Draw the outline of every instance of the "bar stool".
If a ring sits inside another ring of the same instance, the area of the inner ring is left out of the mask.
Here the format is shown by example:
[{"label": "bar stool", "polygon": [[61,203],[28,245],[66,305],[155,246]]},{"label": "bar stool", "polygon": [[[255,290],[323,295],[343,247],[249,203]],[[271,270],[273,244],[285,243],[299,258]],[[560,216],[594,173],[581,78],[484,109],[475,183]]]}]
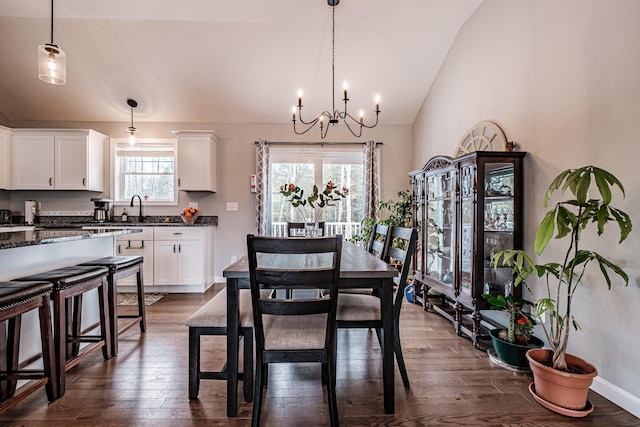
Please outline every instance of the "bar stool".
[{"label": "bar stool", "polygon": [[[66,372],[88,356],[94,351],[101,348],[105,360],[111,358],[111,341],[109,323],[107,280],[108,269],[103,267],[81,266],[70,266],[16,279],[20,281],[46,281],[53,284],[53,292],[52,296],[54,304],[53,319],[56,371],[58,375],[57,388],[58,397],[62,397],[66,389]],[[81,331],[82,294],[97,288],[99,301],[100,335],[91,335]],[[92,343],[96,345],[86,347],[83,352],[79,354],[79,343]]]},{"label": "bar stool", "polygon": [[[50,296],[53,285],[48,282],[26,282],[10,281],[0,283],[0,349],[4,349],[0,365],[0,415],[35,391],[44,384],[48,400],[53,402],[57,397],[57,377],[55,366],[50,307]],[[22,314],[38,309],[43,363],[43,369],[39,370],[31,369],[22,369],[19,364],[19,356]],[[16,395],[17,380],[39,380],[28,384]],[[8,321],[8,328],[5,329],[5,321]]]},{"label": "bar stool", "polygon": [[[79,265],[86,266],[98,266],[107,267],[109,270],[107,277],[108,287],[111,342],[112,357],[118,354],[118,337],[138,322],[142,333],[146,332],[146,321],[144,295],[143,270],[143,256],[110,256],[87,262]],[[117,314],[117,280],[131,275],[136,273],[137,295],[137,314],[129,315]],[[126,324],[119,328],[119,319],[130,319]]]}]

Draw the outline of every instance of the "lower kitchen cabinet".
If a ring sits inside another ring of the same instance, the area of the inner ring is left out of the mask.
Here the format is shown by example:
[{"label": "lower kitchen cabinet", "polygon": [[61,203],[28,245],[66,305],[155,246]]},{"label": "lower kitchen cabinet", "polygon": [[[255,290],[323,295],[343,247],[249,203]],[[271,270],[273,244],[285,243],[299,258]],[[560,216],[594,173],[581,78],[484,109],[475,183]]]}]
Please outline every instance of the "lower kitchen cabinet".
[{"label": "lower kitchen cabinet", "polygon": [[190,285],[202,285],[206,280],[206,275],[207,266],[205,260],[206,249],[205,245],[207,240],[205,232],[207,227],[188,228],[184,227],[154,227],[154,285],[158,286],[163,285],[179,286]]},{"label": "lower kitchen cabinet", "polygon": [[[144,257],[144,267],[143,272],[145,292],[203,292],[213,284],[214,280],[213,258],[214,236],[215,226],[188,227],[184,226],[142,226],[142,232],[116,237],[115,255],[136,255]],[[135,275],[118,280],[118,287],[120,292],[135,291]],[[135,223],[129,227],[138,227]]]}]

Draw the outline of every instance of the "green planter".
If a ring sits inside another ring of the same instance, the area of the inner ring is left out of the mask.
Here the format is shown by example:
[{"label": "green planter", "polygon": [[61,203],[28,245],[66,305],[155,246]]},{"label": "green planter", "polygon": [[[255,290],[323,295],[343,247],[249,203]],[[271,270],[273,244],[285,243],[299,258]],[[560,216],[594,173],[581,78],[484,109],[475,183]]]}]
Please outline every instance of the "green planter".
[{"label": "green planter", "polygon": [[529,368],[529,362],[525,355],[527,351],[534,348],[540,348],[544,346],[544,342],[533,335],[527,345],[522,345],[508,342],[498,338],[499,329],[494,329],[490,331],[493,347],[498,358],[505,363],[512,366],[520,368]]}]

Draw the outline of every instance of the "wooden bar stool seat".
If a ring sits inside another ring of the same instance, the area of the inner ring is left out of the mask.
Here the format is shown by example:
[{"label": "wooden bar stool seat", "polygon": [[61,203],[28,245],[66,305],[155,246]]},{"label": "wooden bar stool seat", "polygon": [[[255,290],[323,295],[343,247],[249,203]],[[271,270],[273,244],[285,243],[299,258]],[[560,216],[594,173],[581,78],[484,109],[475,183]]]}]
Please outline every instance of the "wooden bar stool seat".
[{"label": "wooden bar stool seat", "polygon": [[[105,360],[111,358],[111,339],[110,335],[107,284],[107,278],[108,269],[104,267],[82,266],[70,266],[16,279],[20,281],[46,281],[52,283],[53,287],[52,299],[54,304],[53,319],[56,371],[58,375],[57,388],[58,397],[63,396],[66,389],[66,372],[94,351],[101,348]],[[82,294],[97,288],[99,304],[99,319],[100,335],[91,335],[86,332],[94,328],[89,327],[86,331],[81,331]],[[79,348],[81,343],[93,343],[94,345],[85,347],[80,355]]]},{"label": "wooden bar stool seat", "polygon": [[[53,402],[57,397],[57,377],[55,366],[50,305],[50,296],[53,287],[52,283],[41,281],[26,282],[10,281],[0,283],[0,347],[1,351],[0,368],[0,415],[35,391],[44,384],[48,400]],[[19,357],[22,315],[33,310],[38,310],[43,363],[43,369],[26,369],[20,366]],[[24,385],[16,395],[17,380],[38,380]],[[8,327],[4,326],[8,321]]]},{"label": "wooden bar stool seat", "polygon": [[[146,319],[145,310],[143,272],[143,256],[111,256],[87,262],[79,265],[86,266],[101,266],[109,269],[107,277],[108,287],[109,307],[111,335],[111,350],[114,357],[118,352],[118,337],[138,322],[142,334],[146,331]],[[127,277],[136,273],[137,297],[137,314],[117,314],[117,281],[121,278]],[[128,320],[122,326],[119,322],[120,318]]]}]

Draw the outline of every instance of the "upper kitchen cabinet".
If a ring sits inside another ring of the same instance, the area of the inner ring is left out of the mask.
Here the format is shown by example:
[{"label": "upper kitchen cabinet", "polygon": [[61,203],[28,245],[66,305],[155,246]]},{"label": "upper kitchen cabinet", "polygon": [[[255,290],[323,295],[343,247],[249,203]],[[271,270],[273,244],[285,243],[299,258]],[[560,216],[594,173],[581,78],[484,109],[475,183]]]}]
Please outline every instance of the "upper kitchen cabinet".
[{"label": "upper kitchen cabinet", "polygon": [[11,129],[1,126],[0,126],[0,189],[10,189],[10,141]]},{"label": "upper kitchen cabinet", "polygon": [[91,130],[14,129],[11,139],[12,167],[12,189],[19,190],[74,190],[103,191],[103,160],[104,142],[107,136]]},{"label": "upper kitchen cabinet", "polygon": [[173,131],[178,140],[178,190],[185,191],[202,191],[215,192],[217,188],[216,147],[219,136],[215,131]]}]

